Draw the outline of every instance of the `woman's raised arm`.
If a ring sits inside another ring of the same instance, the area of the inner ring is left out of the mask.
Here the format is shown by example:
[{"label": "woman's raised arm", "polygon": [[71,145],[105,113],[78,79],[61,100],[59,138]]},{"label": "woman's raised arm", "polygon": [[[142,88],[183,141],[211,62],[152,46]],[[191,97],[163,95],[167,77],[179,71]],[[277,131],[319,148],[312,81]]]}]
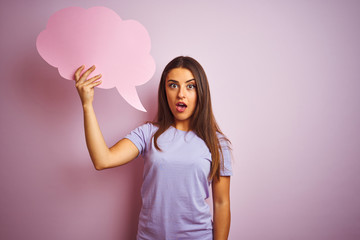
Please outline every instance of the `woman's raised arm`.
[{"label": "woman's raised arm", "polygon": [[95,87],[101,84],[100,77],[101,79],[101,74],[88,79],[89,74],[95,70],[95,66],[93,66],[87,70],[82,74],[80,73],[84,70],[85,66],[81,66],[76,70],[75,75],[76,87],[80,97],[82,104],[84,116],[84,125],[86,142],[89,153],[95,168],[98,170],[119,166],[127,163],[136,158],[139,152],[137,148],[130,140],[126,139],[121,140],[109,149],[105,141],[100,129],[95,113],[92,102],[94,97],[94,87]]}]

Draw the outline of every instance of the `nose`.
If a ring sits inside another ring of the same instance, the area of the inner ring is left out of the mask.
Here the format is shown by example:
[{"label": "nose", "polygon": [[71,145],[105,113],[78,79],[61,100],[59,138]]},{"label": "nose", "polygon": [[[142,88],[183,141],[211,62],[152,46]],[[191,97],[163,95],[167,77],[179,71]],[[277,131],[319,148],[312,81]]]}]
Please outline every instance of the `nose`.
[{"label": "nose", "polygon": [[185,91],[184,87],[179,87],[178,94],[178,98],[181,99],[185,98]]}]

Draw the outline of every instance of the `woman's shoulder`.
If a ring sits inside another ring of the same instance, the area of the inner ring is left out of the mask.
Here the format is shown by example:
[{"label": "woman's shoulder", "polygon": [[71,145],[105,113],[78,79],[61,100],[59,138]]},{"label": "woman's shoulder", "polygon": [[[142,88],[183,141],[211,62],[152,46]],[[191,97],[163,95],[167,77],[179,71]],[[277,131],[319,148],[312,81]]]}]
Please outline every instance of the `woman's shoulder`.
[{"label": "woman's shoulder", "polygon": [[137,130],[142,132],[146,135],[151,136],[157,131],[159,127],[155,124],[152,122],[146,122],[135,129],[137,129]]},{"label": "woman's shoulder", "polygon": [[216,134],[220,144],[222,148],[230,148],[231,143],[229,139],[226,137],[224,133],[217,131]]},{"label": "woman's shoulder", "polygon": [[131,131],[130,132],[129,134],[124,137],[135,141],[144,141],[146,142],[151,139],[155,132],[157,131],[158,127],[154,124],[150,122],[147,122],[137,127]]},{"label": "woman's shoulder", "polygon": [[141,126],[145,126],[150,129],[155,129],[156,131],[159,127],[156,123],[148,121]]}]

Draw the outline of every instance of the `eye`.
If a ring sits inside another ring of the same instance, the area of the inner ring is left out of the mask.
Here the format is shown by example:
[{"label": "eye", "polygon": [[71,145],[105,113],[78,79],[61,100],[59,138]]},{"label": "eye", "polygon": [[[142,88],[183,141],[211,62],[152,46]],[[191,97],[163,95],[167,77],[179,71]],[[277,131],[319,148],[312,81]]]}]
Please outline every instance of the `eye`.
[{"label": "eye", "polygon": [[167,85],[171,88],[177,88],[177,84],[173,83],[169,83],[171,84]]},{"label": "eye", "polygon": [[196,85],[194,84],[191,84],[187,85],[187,88],[190,89],[195,89],[196,87]]}]

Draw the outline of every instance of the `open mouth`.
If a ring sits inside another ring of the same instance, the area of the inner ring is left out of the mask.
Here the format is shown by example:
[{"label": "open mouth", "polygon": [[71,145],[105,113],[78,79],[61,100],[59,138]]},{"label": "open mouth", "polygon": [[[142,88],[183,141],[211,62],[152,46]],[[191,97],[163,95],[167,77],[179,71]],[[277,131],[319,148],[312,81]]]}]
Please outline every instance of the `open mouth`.
[{"label": "open mouth", "polygon": [[176,104],[176,110],[179,112],[184,112],[186,109],[187,105],[184,103],[180,102]]}]

